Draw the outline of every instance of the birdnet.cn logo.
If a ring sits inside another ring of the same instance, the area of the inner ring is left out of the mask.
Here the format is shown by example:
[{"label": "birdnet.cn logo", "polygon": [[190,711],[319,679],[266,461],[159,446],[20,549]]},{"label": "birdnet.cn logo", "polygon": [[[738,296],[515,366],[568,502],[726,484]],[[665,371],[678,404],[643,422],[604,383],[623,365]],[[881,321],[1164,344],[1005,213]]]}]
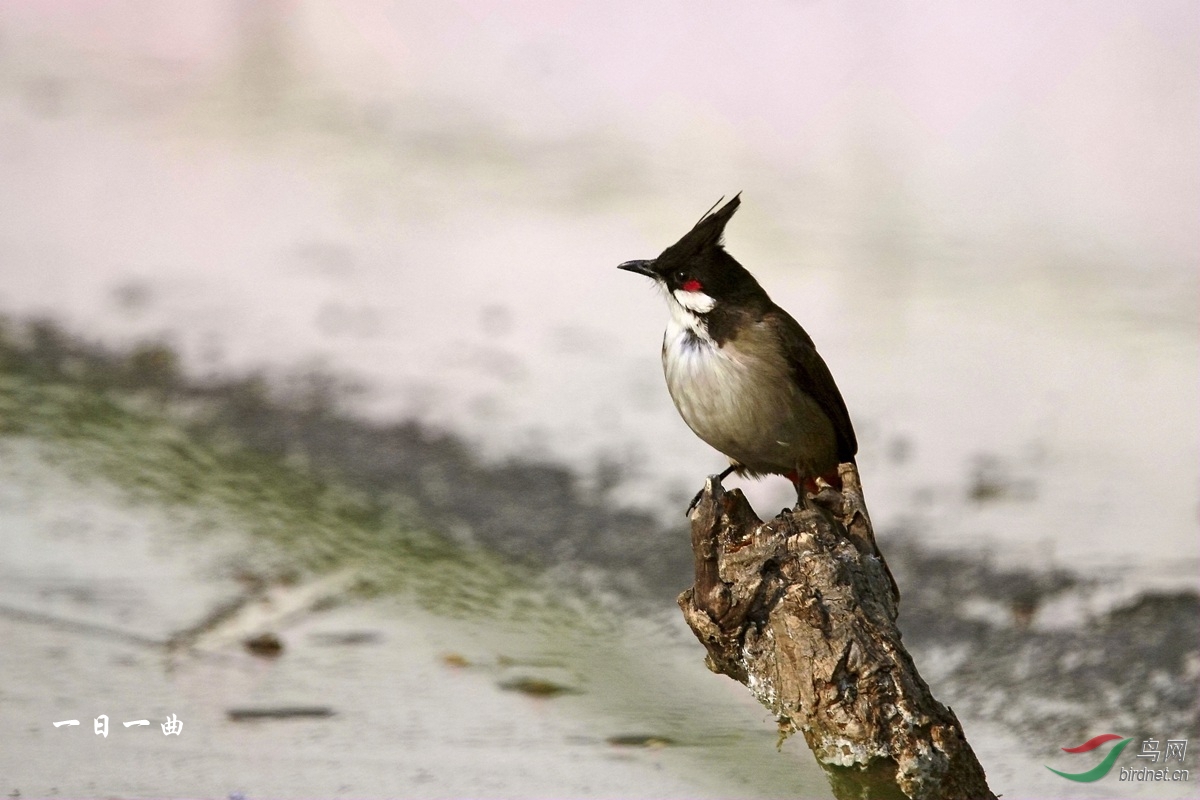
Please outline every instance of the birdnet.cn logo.
[{"label": "birdnet.cn logo", "polygon": [[[1171,782],[1190,780],[1190,770],[1174,766],[1174,762],[1183,763],[1188,745],[1187,739],[1167,739],[1164,743],[1157,739],[1142,740],[1141,751],[1136,754],[1136,758],[1146,760],[1131,767],[1123,766],[1119,768],[1118,781],[1160,781]],[[1064,752],[1072,754],[1091,753],[1112,742],[1116,742],[1096,766],[1083,772],[1065,772],[1046,765],[1051,771],[1065,779],[1077,782],[1092,782],[1100,780],[1109,774],[1122,752],[1133,740],[1109,732],[1095,737],[1078,746],[1061,748]]]}]

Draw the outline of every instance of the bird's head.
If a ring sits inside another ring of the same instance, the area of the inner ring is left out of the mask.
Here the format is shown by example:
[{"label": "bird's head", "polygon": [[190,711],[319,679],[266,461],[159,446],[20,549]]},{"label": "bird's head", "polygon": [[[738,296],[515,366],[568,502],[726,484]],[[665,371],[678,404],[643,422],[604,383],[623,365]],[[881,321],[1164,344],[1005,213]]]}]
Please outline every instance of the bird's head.
[{"label": "bird's head", "polygon": [[724,228],[740,204],[740,193],[717,210],[708,212],[680,240],[663,251],[656,259],[630,261],[620,264],[618,268],[652,277],[664,292],[673,311],[681,310],[701,320],[719,308],[765,294],[754,278],[723,247]]}]

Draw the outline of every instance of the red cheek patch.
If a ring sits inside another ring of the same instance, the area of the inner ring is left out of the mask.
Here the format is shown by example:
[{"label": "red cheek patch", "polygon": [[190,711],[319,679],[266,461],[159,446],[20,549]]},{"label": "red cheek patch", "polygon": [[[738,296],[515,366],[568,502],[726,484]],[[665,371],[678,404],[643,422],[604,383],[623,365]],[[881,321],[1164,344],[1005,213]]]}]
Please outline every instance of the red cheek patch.
[{"label": "red cheek patch", "polygon": [[702,290],[702,285],[700,281],[693,279],[691,279],[686,281],[682,284],[681,289],[688,292],[697,292]]}]

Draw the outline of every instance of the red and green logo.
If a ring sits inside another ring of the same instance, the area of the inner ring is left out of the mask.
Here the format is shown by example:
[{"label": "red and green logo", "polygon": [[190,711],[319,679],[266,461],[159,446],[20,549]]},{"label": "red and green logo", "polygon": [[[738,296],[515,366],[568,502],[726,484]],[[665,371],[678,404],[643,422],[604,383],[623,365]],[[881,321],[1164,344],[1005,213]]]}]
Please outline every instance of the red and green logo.
[{"label": "red and green logo", "polygon": [[1051,771],[1064,778],[1078,782],[1094,782],[1106,776],[1111,770],[1116,760],[1125,747],[1131,742],[1133,738],[1123,738],[1115,734],[1108,733],[1097,736],[1078,746],[1069,748],[1061,748],[1064,752],[1076,754],[1090,752],[1114,740],[1122,740],[1113,747],[1099,764],[1086,772],[1074,773],[1063,772],[1047,766]]}]

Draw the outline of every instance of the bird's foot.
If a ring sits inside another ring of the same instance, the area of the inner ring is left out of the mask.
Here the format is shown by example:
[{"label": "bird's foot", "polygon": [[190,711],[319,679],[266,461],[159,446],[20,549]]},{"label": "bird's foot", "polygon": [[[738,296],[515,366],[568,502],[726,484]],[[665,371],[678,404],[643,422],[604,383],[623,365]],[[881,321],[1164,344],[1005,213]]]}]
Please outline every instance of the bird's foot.
[{"label": "bird's foot", "polygon": [[[693,512],[698,505],[704,494],[705,489],[701,489],[692,499],[685,511],[685,517],[690,518]],[[730,474],[735,471],[736,467],[731,465],[720,473],[709,477],[713,477],[718,484]]]},{"label": "bird's foot", "polygon": [[797,496],[797,502],[793,510],[806,510],[811,508],[809,501],[809,496],[818,494],[820,490],[817,480],[811,477],[801,478],[797,471],[792,471],[784,474],[786,478],[793,483]]}]

